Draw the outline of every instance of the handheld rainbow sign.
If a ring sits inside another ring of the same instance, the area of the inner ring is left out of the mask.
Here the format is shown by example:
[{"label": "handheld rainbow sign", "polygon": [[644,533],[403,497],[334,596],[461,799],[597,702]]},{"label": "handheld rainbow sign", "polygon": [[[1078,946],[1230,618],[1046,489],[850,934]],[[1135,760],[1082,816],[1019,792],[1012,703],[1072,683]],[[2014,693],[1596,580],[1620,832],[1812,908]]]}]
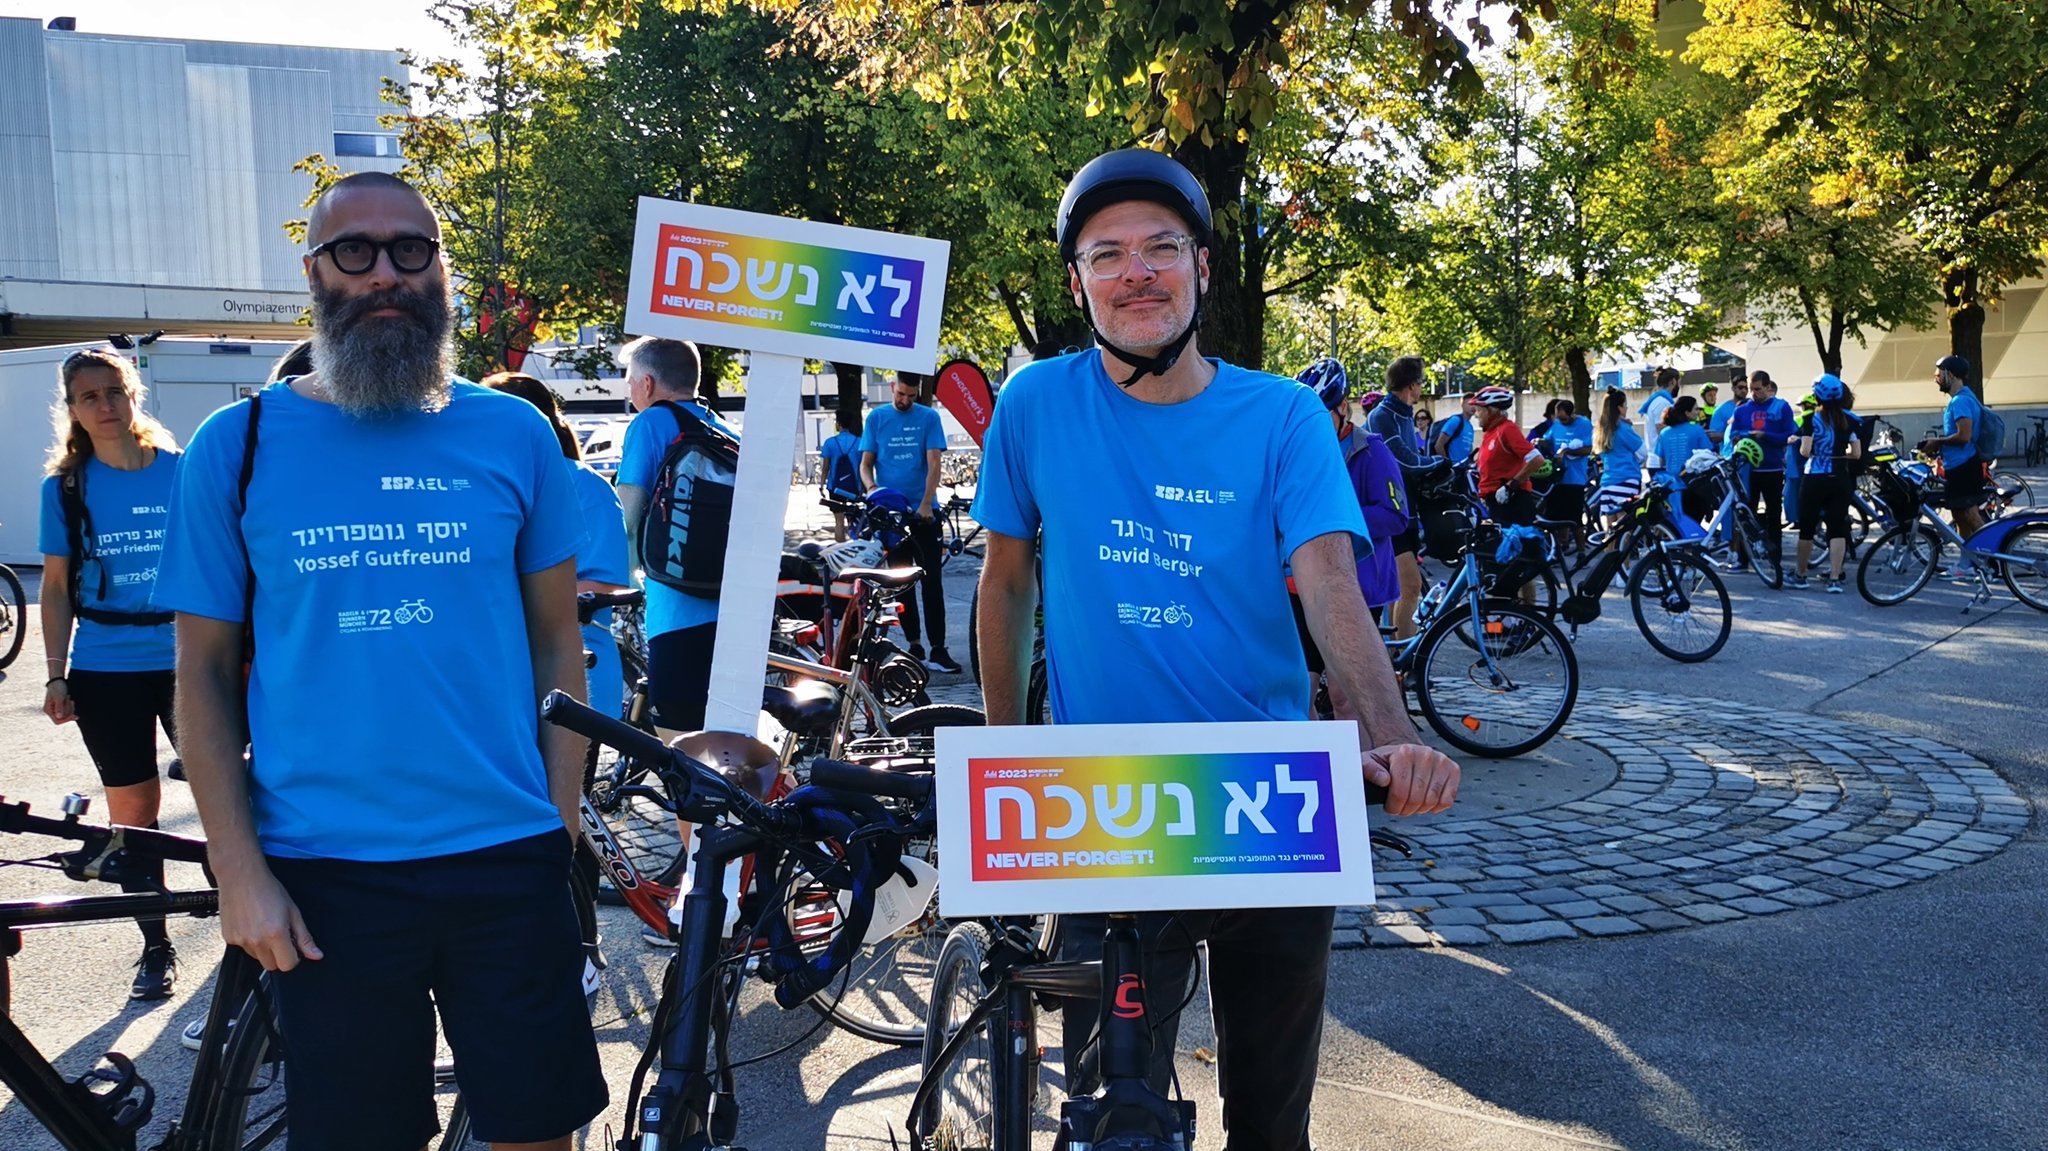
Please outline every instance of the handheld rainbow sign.
[{"label": "handheld rainbow sign", "polygon": [[643,197],[639,201],[624,330],[788,356],[846,362],[917,372],[931,372],[937,362],[938,334],[950,245],[941,241]]},{"label": "handheld rainbow sign", "polygon": [[940,903],[945,916],[1370,904],[1373,891],[1364,784],[1355,724],[1328,722],[1046,726],[940,729],[937,736]]}]

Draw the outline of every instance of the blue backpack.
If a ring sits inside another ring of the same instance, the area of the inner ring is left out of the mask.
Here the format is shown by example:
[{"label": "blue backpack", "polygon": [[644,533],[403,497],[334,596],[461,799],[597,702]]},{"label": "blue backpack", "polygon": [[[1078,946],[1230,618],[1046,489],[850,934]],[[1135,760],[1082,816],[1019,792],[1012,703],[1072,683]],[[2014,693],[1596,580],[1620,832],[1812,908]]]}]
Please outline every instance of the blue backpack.
[{"label": "blue backpack", "polygon": [[1980,401],[1980,417],[1974,430],[1973,443],[1977,459],[1989,463],[1995,459],[2005,439],[2006,425],[2002,417]]}]

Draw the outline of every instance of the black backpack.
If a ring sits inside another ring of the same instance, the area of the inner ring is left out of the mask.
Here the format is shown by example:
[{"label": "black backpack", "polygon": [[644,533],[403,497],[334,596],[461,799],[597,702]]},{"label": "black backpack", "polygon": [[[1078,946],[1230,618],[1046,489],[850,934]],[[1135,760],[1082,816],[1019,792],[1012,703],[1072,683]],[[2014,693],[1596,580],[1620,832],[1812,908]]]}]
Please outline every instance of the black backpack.
[{"label": "black backpack", "polygon": [[[60,503],[65,524],[68,550],[67,593],[75,617],[107,626],[159,626],[172,623],[175,617],[172,612],[121,612],[83,605],[81,598],[83,571],[87,563],[96,562],[88,541],[94,539],[84,491],[84,469],[82,465],[75,471],[65,474],[60,481]],[[104,604],[107,594],[106,563],[97,561],[96,599]]]},{"label": "black backpack", "polygon": [[661,401],[656,405],[672,412],[679,430],[666,449],[641,523],[639,559],[648,577],[666,586],[699,598],[715,598],[719,595],[730,528],[740,443],[674,402]]}]

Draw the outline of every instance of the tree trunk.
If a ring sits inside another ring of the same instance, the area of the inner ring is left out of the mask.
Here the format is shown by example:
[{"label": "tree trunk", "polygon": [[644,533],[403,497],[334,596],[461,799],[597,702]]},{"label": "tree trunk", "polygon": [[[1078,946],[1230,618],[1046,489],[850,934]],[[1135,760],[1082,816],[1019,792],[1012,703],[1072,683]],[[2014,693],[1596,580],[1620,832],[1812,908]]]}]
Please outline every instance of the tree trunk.
[{"label": "tree trunk", "polygon": [[1238,142],[1234,134],[1205,146],[1197,136],[1187,139],[1173,154],[1197,176],[1208,193],[1218,232],[1217,241],[1209,254],[1210,286],[1204,303],[1204,318],[1197,345],[1203,354],[1254,369],[1262,367],[1265,300],[1263,293],[1263,260],[1255,269],[1246,258],[1248,247],[1256,257],[1259,250],[1243,241],[1244,232],[1254,222],[1240,218],[1235,209],[1242,203],[1249,153],[1249,144]]},{"label": "tree trunk", "polygon": [[1051,321],[1041,316],[1037,320],[1036,340],[1027,347],[1034,360],[1045,360],[1065,354],[1069,349],[1085,349],[1093,344],[1093,336],[1085,321],[1075,312]]},{"label": "tree trunk", "polygon": [[840,408],[858,411],[864,410],[866,395],[866,375],[864,366],[834,362],[831,364],[836,380],[838,404]]},{"label": "tree trunk", "polygon": [[1974,269],[1956,267],[1952,261],[1945,261],[1949,268],[1943,275],[1942,289],[1948,317],[1951,353],[1967,359],[1969,366],[1967,385],[1982,399],[1984,391],[1983,336],[1986,313],[1978,296],[1980,281]]},{"label": "tree trunk", "polygon": [[1589,368],[1586,349],[1579,347],[1571,347],[1566,350],[1565,357],[1571,384],[1573,402],[1576,412],[1590,416],[1595,415],[1592,408],[1592,377]]},{"label": "tree trunk", "polygon": [[1846,318],[1840,307],[1831,307],[1830,324],[1827,342],[1821,349],[1822,364],[1824,372],[1840,377],[1842,370],[1842,344],[1846,328]]}]

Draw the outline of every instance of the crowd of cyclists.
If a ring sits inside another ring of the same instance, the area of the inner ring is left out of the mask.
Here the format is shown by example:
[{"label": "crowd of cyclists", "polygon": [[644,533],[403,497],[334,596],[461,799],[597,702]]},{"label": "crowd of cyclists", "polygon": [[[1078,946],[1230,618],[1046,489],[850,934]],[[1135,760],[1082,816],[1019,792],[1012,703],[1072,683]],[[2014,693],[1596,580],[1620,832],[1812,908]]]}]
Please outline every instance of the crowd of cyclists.
[{"label": "crowd of cyclists", "polygon": [[[145,411],[142,381],[118,352],[83,350],[63,362],[43,507],[45,715],[79,727],[117,823],[154,827],[160,810],[156,729],[176,743],[213,850],[224,937],[277,974],[296,1147],[418,1148],[435,1127],[431,1069],[436,1015],[454,1049],[478,1136],[502,1147],[562,1148],[608,1099],[580,989],[582,952],[562,881],[582,778],[575,737],[536,724],[534,702],[553,687],[613,710],[625,692],[606,619],[578,628],[574,595],[636,586],[643,524],[673,443],[697,430],[740,438],[696,393],[702,366],[691,343],[643,336],[622,351],[633,409],[615,485],[587,468],[547,386],[513,372],[466,384],[450,372],[448,284],[433,210],[396,177],[369,172],[340,180],[314,207],[307,238],[315,334],[278,365],[269,387],[207,420],[184,453]],[[1030,366],[1010,381],[989,431],[973,515],[989,534],[977,615],[988,721],[1020,723],[1040,619],[1056,723],[1308,719],[1302,667],[1327,680],[1335,714],[1359,725],[1363,769],[1396,816],[1446,810],[1458,795],[1459,765],[1420,743],[1379,634],[1413,635],[1425,555],[1448,559],[1426,526],[1431,501],[1454,491],[1502,527],[1547,524],[1569,541],[1587,541],[1655,479],[1699,517],[1711,499],[1700,463],[1728,457],[1770,534],[1797,528],[1795,587],[1822,561],[1829,592],[1841,591],[1849,489],[1870,437],[1840,379],[1822,375],[1801,417],[1762,371],[1696,398],[1668,368],[1640,407],[1609,388],[1589,415],[1559,399],[1525,432],[1509,388],[1481,387],[1439,421],[1423,404],[1423,360],[1395,359],[1380,386],[1357,395],[1342,363],[1320,358],[1293,386],[1196,351],[1214,222],[1199,183],[1172,159],[1137,149],[1103,155],[1073,177],[1055,224],[1072,291],[1098,347]],[[1264,908],[1145,918],[1149,984],[1169,1003],[1190,986],[1194,943],[1206,941],[1232,1146],[1305,1148],[1332,923],[1330,908]],[[912,525],[901,554],[925,568],[922,647],[915,601],[904,602],[911,654],[937,671],[960,671],[949,655],[934,510],[944,438],[937,416],[900,382],[887,409],[844,413],[823,461],[827,488],[897,491]],[[703,726],[718,600],[645,582],[647,690],[664,736]],[[1950,398],[1938,449],[1960,529],[1982,490],[1964,363],[1944,356],[1935,377]],[[131,995],[148,1001],[173,993],[176,957],[161,921],[147,921]],[[1086,1049],[1093,1006],[1068,1011],[1069,1051]],[[1189,625],[1154,629],[1141,608],[1172,603]],[[1100,930],[1072,931],[1070,958],[1089,958]],[[1159,1090],[1171,1076],[1170,1024],[1153,1068]],[[1135,530],[1153,543],[1141,560],[1118,538]],[[1086,1093],[1094,1071],[1078,1061],[1069,1088]]]}]

